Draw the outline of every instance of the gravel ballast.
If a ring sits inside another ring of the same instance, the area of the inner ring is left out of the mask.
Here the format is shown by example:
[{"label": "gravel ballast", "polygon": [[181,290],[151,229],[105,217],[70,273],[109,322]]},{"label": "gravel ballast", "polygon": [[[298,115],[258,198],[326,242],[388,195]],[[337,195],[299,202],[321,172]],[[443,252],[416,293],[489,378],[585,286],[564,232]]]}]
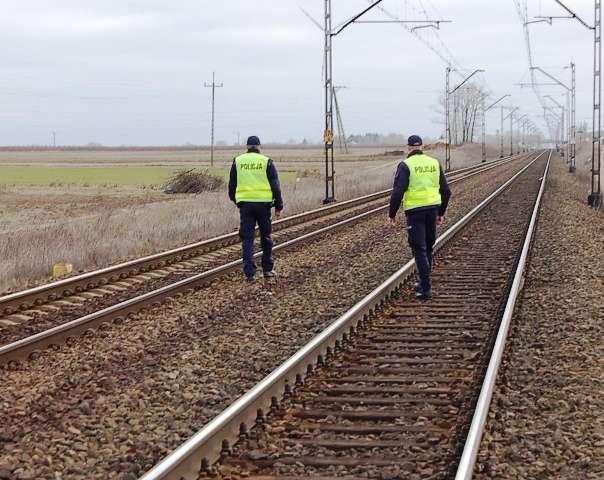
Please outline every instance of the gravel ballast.
[{"label": "gravel ballast", "polygon": [[553,155],[553,167],[544,198],[544,203],[522,298],[514,320],[479,455],[476,479],[603,479],[604,473],[604,213],[586,207],[587,186],[585,173],[570,174],[559,156]]},{"label": "gravel ballast", "polygon": [[[13,479],[135,479],[248,389],[334,319],[379,284],[410,257],[403,229],[389,227],[384,214],[277,257],[278,280],[274,283],[245,284],[240,274],[225,276],[206,288],[185,296],[88,337],[84,337],[59,352],[50,352],[13,370],[0,370],[4,382],[0,397],[0,473],[8,471]],[[452,186],[454,194],[448,221],[453,222],[521,167],[515,163]]]}]

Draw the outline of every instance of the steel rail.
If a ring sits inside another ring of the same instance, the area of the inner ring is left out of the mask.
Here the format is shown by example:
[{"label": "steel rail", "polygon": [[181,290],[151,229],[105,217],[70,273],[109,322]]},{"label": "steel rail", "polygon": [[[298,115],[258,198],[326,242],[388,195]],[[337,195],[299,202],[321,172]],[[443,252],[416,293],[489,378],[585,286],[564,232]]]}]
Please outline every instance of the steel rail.
[{"label": "steel rail", "polygon": [[456,480],[471,480],[486,421],[494,389],[499,368],[502,360],[507,337],[517,300],[522,288],[528,256],[530,251],[540,210],[547,179],[552,153],[550,152],[545,171],[541,180],[541,186],[534,207],[510,291],[483,383],[467,438],[456,474]]},{"label": "steel rail", "polygon": [[[238,259],[146,293],[68,322],[0,347],[0,365],[10,362],[23,360],[32,354],[50,346],[57,345],[86,332],[101,324],[111,321],[122,321],[129,315],[135,314],[150,306],[157,307],[167,298],[184,292],[191,291],[197,286],[211,281],[218,277],[236,269],[243,264],[242,260]],[[389,205],[384,205],[358,215],[325,227],[318,229],[275,246],[272,251],[280,251],[310,240],[322,235],[359,222],[373,215],[389,208]],[[477,175],[500,165],[497,164],[470,172],[463,176],[454,179],[449,183],[454,183]],[[254,258],[260,257],[262,253],[256,252]]]},{"label": "steel rail", "polygon": [[[228,407],[208,424],[141,477],[140,480],[192,480],[198,478],[201,466],[208,467],[218,460],[222,451],[229,449],[231,444],[237,440],[241,432],[254,422],[258,411],[266,411],[273,399],[281,398],[284,392],[299,379],[303,378],[327,353],[332,348],[365,321],[393,294],[399,290],[402,285],[414,271],[416,265],[412,259],[363,299],[335,321],[245,394]],[[467,214],[437,239],[434,250],[438,251],[474,218],[479,213],[489,205],[546,152],[541,152],[535,158]]]},{"label": "steel rail", "polygon": [[[232,241],[237,241],[239,233],[235,232],[222,235],[184,246],[107,267],[29,289],[17,292],[0,297],[0,308],[5,308],[9,304],[25,298],[36,299],[43,295],[48,296],[54,292],[68,289],[87,281],[96,280],[102,277],[119,277],[124,273],[133,274],[132,269],[140,270],[144,267],[150,265],[161,266],[168,258],[175,257],[179,260],[178,256],[201,249],[217,248],[228,245]],[[273,227],[286,226],[294,226],[300,221],[304,221],[323,214],[334,212],[379,199],[387,194],[389,190],[384,190],[343,202],[301,213],[273,222]]]},{"label": "steel rail", "polygon": [[[6,315],[68,295],[94,288],[108,279],[117,281],[121,278],[126,278],[153,268],[159,268],[169,264],[171,259],[176,262],[226,246],[236,243],[238,239],[238,232],[233,232],[191,244],[78,275],[54,282],[13,293],[0,297],[0,312],[5,311]],[[291,216],[274,222],[272,226],[286,228],[320,217],[327,214],[334,213],[385,197],[390,193],[392,189],[388,189]],[[457,175],[473,170],[481,170],[485,163],[456,170],[450,174]],[[492,168],[514,160],[516,156],[495,160],[486,164]]]}]

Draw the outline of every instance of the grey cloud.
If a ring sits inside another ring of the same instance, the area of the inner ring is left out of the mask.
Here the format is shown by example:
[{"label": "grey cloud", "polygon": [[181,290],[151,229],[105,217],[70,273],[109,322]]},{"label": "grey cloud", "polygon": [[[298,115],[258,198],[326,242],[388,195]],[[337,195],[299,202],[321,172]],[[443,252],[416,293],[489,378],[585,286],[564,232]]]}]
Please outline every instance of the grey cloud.
[{"label": "grey cloud", "polygon": [[[231,142],[252,130],[271,140],[308,137],[320,139],[322,128],[322,33],[298,10],[300,5],[321,21],[322,2],[315,0],[230,0],[219,2],[204,0],[106,0],[68,1],[20,0],[3,7],[0,29],[5,74],[0,78],[0,144],[47,143],[53,129],[62,143],[148,144],[205,143],[209,140],[209,92],[203,85],[215,70],[224,87],[217,92],[217,138]],[[340,94],[346,129],[352,134],[371,130],[408,132],[412,130],[433,136],[441,131],[434,108],[444,87],[444,63],[413,36],[397,25],[355,25],[334,40],[335,82],[349,87]],[[537,116],[541,113],[532,93],[514,85],[528,76],[523,34],[512,0],[457,0],[422,0],[430,13],[455,22],[441,26],[440,37],[459,61],[468,69],[485,68],[484,78],[494,94],[513,93],[513,102]],[[532,28],[535,59],[545,66],[559,66],[574,58],[578,64],[579,104],[578,118],[590,116],[591,43],[587,32],[567,23]],[[362,0],[333,0],[336,25],[369,4]],[[384,0],[384,6],[398,14],[417,18],[421,10],[419,0]],[[438,48],[444,48],[432,31],[426,30],[421,35]],[[578,10],[590,18],[589,1],[576,0]],[[497,114],[489,114],[488,125],[490,133],[498,126]],[[556,13],[554,2],[542,2],[549,12]],[[551,72],[567,76],[567,71],[555,69]],[[377,11],[367,18],[384,18]]]}]

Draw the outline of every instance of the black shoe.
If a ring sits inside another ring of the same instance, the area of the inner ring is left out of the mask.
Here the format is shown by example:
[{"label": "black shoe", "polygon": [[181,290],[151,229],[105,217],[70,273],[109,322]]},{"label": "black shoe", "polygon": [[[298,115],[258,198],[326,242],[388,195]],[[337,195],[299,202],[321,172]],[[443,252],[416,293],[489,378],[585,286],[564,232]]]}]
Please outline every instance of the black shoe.
[{"label": "black shoe", "polygon": [[256,279],[255,280],[255,276],[251,275],[253,276],[246,276],[246,282],[249,283],[254,283]]},{"label": "black shoe", "polygon": [[416,293],[416,298],[423,301],[431,300],[432,298],[432,293],[431,291],[425,292],[421,291]]},{"label": "black shoe", "polygon": [[264,271],[263,274],[264,278],[273,278],[277,277],[277,273],[273,270],[269,271]]},{"label": "black shoe", "polygon": [[421,282],[415,282],[413,286],[415,291],[419,293],[420,292],[422,292]]}]

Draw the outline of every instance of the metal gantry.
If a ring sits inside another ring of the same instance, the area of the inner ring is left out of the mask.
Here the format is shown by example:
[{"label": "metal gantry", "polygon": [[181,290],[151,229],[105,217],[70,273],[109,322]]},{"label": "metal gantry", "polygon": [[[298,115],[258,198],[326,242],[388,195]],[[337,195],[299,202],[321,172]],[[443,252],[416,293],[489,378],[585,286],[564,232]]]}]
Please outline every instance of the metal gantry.
[{"label": "metal gantry", "polygon": [[[593,26],[590,25],[580,17],[560,0],[554,0],[570,15],[566,17],[542,17],[551,19],[556,18],[572,19],[577,21],[594,33],[593,42],[593,54],[594,58],[593,69],[593,101],[592,124],[592,144],[591,167],[591,191],[588,197],[587,201],[589,205],[595,208],[599,208],[602,204],[601,181],[601,100],[602,94],[601,90],[602,84],[601,78],[602,58],[602,40],[601,33],[602,11],[602,4],[601,0],[594,0],[594,22]],[[571,170],[575,164],[571,163]]]},{"label": "metal gantry", "polygon": [[383,24],[387,23],[398,24],[408,24],[415,23],[425,25],[431,24],[439,29],[441,23],[451,23],[451,20],[388,20],[360,21],[361,17],[380,4],[384,0],[376,0],[363,10],[341,25],[334,31],[332,25],[332,0],[324,0],[324,74],[325,116],[324,135],[325,165],[325,197],[322,203],[327,204],[335,201],[335,170],[334,147],[334,118],[335,90],[333,80],[333,38],[354,23],[360,23]]},{"label": "metal gantry", "polygon": [[324,30],[325,39],[324,58],[324,66],[325,80],[324,84],[325,94],[325,122],[324,135],[325,157],[325,197],[322,203],[327,204],[335,201],[335,169],[334,146],[334,116],[335,90],[333,82],[333,52],[332,48],[333,42],[333,38],[339,34],[347,27],[358,20],[358,19],[384,0],[378,0],[341,26],[334,32],[332,26],[332,0],[325,0],[324,13],[325,11]]}]

